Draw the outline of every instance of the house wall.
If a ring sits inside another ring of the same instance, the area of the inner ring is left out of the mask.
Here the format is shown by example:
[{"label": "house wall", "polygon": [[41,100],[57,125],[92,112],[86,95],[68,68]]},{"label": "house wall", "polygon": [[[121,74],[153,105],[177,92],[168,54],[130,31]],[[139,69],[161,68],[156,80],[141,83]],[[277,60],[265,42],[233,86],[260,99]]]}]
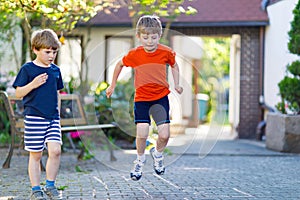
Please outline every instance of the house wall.
[{"label": "house wall", "polygon": [[[5,41],[0,41],[0,71],[1,73],[5,73],[10,71],[14,71],[19,68],[24,63],[21,63],[21,59],[22,39],[22,33],[20,28],[15,28],[14,32],[15,34],[13,37],[12,43]],[[12,45],[13,45],[16,51],[15,53],[14,53]]]},{"label": "house wall", "polygon": [[240,35],[232,35],[231,39],[230,50],[230,77],[229,98],[229,111],[228,115],[229,121],[230,124],[233,129],[232,130],[234,133],[238,129],[240,117],[240,86],[240,75],[241,51],[240,53],[241,47],[241,39]]},{"label": "house wall", "polygon": [[[107,60],[108,66],[105,66],[105,47],[106,49],[105,42],[106,36],[133,36],[134,34],[131,29],[125,28],[91,28],[90,35],[86,27],[81,27],[83,28],[78,28],[74,30],[74,34],[83,35],[84,40],[90,37],[90,41],[85,49],[86,53],[86,58],[85,60],[88,66],[88,76],[90,81],[96,82],[100,82],[104,81],[105,71],[108,67],[110,69],[114,67],[113,63],[113,59],[117,60],[118,59],[127,52],[128,48],[127,46],[123,48],[119,46],[115,47],[117,52],[119,52],[118,57],[112,58],[112,60]],[[85,65],[81,66],[85,68]]]},{"label": "house wall", "polygon": [[270,24],[266,29],[265,36],[265,42],[264,83],[264,96],[265,102],[269,105],[273,107],[280,101],[278,84],[283,78],[285,74],[287,64],[299,58],[295,55],[289,53],[287,45],[289,40],[288,32],[290,29],[290,23],[293,19],[293,15],[292,12],[298,0],[286,0],[284,1],[280,1],[267,7],[267,11],[269,16]]}]

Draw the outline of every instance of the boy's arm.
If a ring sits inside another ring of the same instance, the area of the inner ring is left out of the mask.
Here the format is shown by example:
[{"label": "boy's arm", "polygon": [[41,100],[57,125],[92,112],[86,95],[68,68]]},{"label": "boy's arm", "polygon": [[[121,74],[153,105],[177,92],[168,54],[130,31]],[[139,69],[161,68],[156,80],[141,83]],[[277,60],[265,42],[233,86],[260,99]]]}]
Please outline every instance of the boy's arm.
[{"label": "boy's arm", "polygon": [[121,72],[123,67],[123,63],[121,59],[116,65],[114,71],[112,81],[110,85],[106,90],[106,94],[107,98],[111,98],[110,97],[112,94],[115,88],[118,77]]},{"label": "boy's arm", "polygon": [[176,63],[170,68],[172,69],[172,73],[174,81],[175,86],[175,90],[180,94],[183,92],[183,88],[179,85],[179,68],[177,63]]},{"label": "boy's arm", "polygon": [[43,73],[34,78],[31,82],[24,86],[20,86],[16,87],[15,96],[18,98],[23,98],[25,96],[34,89],[39,87],[46,82],[46,81],[48,77],[47,73]]}]

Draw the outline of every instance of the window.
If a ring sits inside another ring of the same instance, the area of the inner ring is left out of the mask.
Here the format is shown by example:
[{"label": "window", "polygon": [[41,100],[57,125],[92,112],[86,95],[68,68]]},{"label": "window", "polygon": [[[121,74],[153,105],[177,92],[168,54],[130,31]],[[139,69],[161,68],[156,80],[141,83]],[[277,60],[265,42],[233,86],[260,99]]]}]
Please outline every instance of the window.
[{"label": "window", "polygon": [[[133,47],[133,43],[134,41],[132,36],[116,36],[110,37],[112,36],[107,36],[106,39],[106,51],[105,56],[106,54],[105,66],[107,66],[105,76],[105,81],[109,82],[110,83],[112,78],[115,65],[128,51],[129,49]],[[127,80],[131,78],[132,74],[131,68],[124,68],[121,73],[118,80]]]}]

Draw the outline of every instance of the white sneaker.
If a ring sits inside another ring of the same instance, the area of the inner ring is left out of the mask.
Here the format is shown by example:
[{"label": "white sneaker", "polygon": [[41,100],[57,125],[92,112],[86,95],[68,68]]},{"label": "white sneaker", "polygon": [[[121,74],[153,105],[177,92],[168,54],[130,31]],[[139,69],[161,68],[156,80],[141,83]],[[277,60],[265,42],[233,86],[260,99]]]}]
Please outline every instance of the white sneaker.
[{"label": "white sneaker", "polygon": [[159,157],[157,157],[154,155],[155,149],[155,147],[152,147],[150,150],[150,154],[153,159],[153,167],[155,171],[158,175],[163,175],[165,171],[165,166],[164,168],[163,161],[164,157],[163,156]]},{"label": "white sneaker", "polygon": [[139,160],[135,160],[134,162],[134,166],[130,174],[131,179],[135,181],[138,181],[142,176],[142,169],[145,163],[145,162],[146,161],[142,162]]}]

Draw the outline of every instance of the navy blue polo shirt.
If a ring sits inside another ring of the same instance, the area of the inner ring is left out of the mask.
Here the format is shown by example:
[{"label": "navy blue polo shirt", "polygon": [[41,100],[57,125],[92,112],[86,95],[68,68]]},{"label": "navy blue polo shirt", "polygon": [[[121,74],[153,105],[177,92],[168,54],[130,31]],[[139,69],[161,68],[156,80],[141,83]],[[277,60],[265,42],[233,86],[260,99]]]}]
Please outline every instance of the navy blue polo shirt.
[{"label": "navy blue polo shirt", "polygon": [[28,62],[22,66],[13,84],[13,88],[24,86],[31,82],[35,77],[46,72],[48,76],[46,83],[37,88],[34,89],[25,96],[23,98],[24,111],[24,115],[29,115],[42,117],[48,119],[59,119],[58,102],[58,95],[57,91],[63,88],[63,83],[61,73],[59,67],[54,64],[51,64],[50,67],[41,67],[36,65],[32,62]]}]

